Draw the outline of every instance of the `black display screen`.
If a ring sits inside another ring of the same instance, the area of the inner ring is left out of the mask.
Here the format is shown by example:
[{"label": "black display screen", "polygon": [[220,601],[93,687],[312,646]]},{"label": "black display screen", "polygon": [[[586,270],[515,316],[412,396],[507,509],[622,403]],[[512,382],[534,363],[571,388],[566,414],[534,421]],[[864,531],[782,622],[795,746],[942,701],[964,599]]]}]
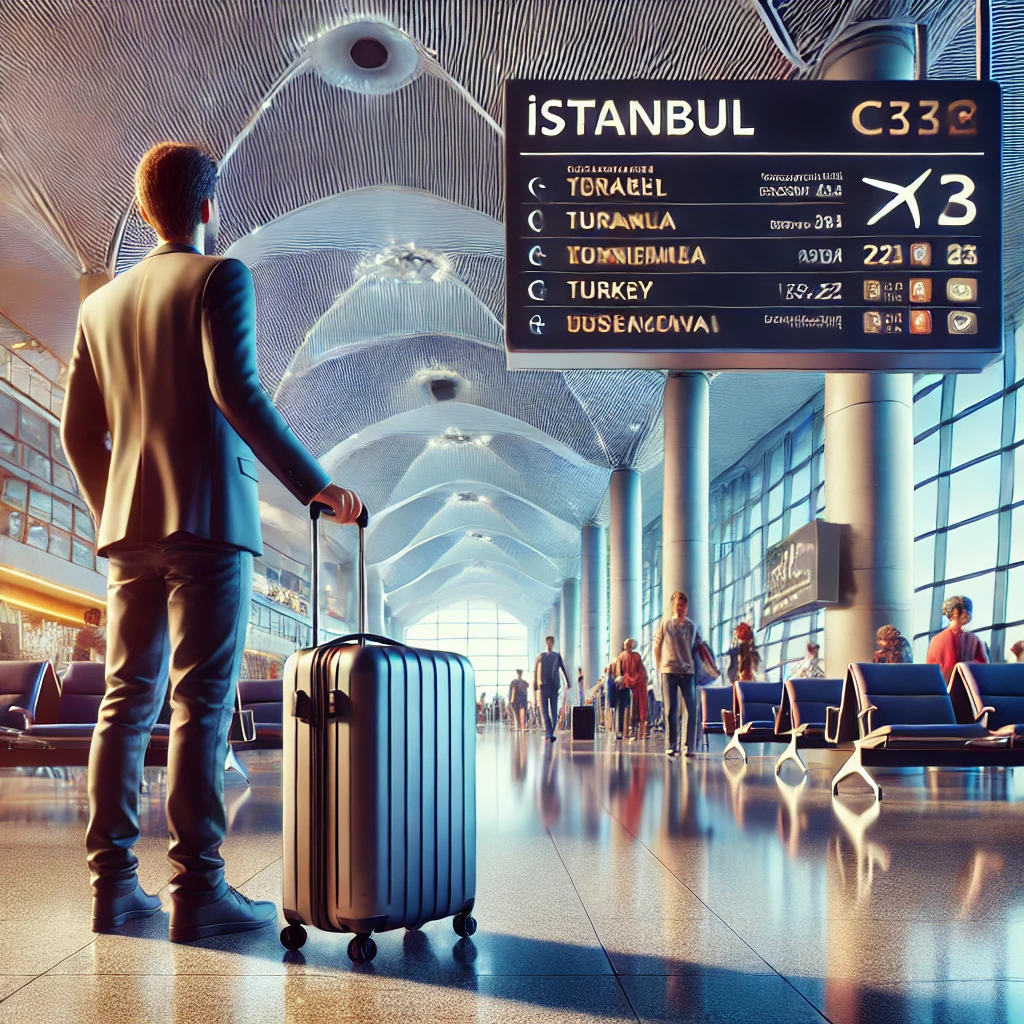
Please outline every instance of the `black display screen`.
[{"label": "black display screen", "polygon": [[506,82],[506,338],[510,368],[637,367],[713,369],[963,370],[983,368],[1003,352],[999,86],[988,82],[542,82]]}]

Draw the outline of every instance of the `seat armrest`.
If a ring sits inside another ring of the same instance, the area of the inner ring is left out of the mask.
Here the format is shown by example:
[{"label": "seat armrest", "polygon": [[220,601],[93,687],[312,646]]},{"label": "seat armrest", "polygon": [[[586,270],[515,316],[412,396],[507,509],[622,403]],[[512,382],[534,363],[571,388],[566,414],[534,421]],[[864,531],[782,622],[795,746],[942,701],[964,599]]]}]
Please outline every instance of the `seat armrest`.
[{"label": "seat armrest", "polygon": [[826,706],[826,717],[825,736],[826,742],[834,744],[838,742],[838,727],[839,723],[840,707],[836,706]]},{"label": "seat armrest", "polygon": [[722,719],[722,723],[726,734],[731,736],[735,732],[736,724],[734,711],[726,710],[721,711]]},{"label": "seat armrest", "polygon": [[867,735],[873,731],[873,726],[871,716],[872,712],[879,710],[876,705],[868,705],[867,707],[859,711],[857,715],[858,720],[862,737]]},{"label": "seat armrest", "polygon": [[980,724],[987,727],[987,718],[989,714],[995,714],[995,708],[990,706],[984,706],[977,714],[974,719],[975,723]]},{"label": "seat armrest", "polygon": [[30,729],[34,724],[34,717],[32,712],[19,706],[13,706],[13,705],[8,708],[9,713],[21,714],[25,720],[25,729]]}]

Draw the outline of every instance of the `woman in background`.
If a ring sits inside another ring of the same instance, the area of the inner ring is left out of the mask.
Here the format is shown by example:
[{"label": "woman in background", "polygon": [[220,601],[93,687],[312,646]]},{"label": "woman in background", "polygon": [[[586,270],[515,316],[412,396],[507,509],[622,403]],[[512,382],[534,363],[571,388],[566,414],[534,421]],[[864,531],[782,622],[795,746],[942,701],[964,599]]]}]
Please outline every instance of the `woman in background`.
[{"label": "woman in background", "polygon": [[741,622],[736,628],[734,635],[734,646],[727,652],[730,660],[728,672],[728,677],[732,682],[743,681],[752,681],[760,677],[761,657],[757,649],[752,628],[748,622]]},{"label": "woman in background", "polygon": [[913,660],[913,655],[910,643],[895,626],[889,624],[877,629],[876,640],[878,648],[875,652],[873,658],[873,663],[902,664],[911,664]]},{"label": "woman in background", "polygon": [[645,739],[647,722],[647,676],[642,658],[636,650],[637,643],[635,639],[629,637],[624,644],[624,648],[617,661],[618,675],[622,677],[622,689],[631,694],[633,707],[632,724],[636,724],[636,735],[631,737],[631,742],[634,738]]}]

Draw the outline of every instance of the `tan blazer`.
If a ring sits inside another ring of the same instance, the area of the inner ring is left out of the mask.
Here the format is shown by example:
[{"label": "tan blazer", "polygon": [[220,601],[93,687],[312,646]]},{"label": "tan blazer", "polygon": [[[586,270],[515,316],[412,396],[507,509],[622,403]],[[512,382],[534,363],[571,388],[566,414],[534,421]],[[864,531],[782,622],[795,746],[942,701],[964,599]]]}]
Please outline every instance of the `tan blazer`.
[{"label": "tan blazer", "polygon": [[257,458],[305,505],[331,481],[326,473],[296,438],[259,383],[256,361],[254,292],[250,270],[238,260],[203,256],[189,246],[168,243],[155,248],[137,265],[89,296],[82,305],[63,409],[62,442],[81,491],[99,524],[98,549],[102,555],[113,544],[135,545],[158,541],[180,531],[262,554]]}]

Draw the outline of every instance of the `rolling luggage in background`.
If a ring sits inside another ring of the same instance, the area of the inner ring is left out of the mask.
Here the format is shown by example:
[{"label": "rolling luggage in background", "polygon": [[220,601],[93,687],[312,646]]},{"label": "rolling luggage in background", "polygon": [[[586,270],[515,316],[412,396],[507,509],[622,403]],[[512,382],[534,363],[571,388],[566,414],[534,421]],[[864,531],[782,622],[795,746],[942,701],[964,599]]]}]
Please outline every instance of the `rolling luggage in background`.
[{"label": "rolling luggage in background", "polygon": [[571,708],[571,734],[573,740],[592,741],[596,739],[596,708],[592,705],[576,705]]},{"label": "rolling luggage in background", "polygon": [[[306,940],[305,924],[324,930],[355,933],[347,952],[357,964],[373,960],[377,949],[370,933],[403,927],[413,929],[429,921],[454,916],[455,933],[465,937],[475,933],[476,839],[475,768],[476,724],[475,678],[470,663],[464,656],[405,647],[392,640],[364,633],[365,603],[364,515],[359,526],[359,633],[291,654],[285,666],[282,793],[284,845],[283,905],[287,924],[280,937],[287,949],[299,949]],[[324,506],[311,505],[313,638],[319,639],[319,517]]]}]

